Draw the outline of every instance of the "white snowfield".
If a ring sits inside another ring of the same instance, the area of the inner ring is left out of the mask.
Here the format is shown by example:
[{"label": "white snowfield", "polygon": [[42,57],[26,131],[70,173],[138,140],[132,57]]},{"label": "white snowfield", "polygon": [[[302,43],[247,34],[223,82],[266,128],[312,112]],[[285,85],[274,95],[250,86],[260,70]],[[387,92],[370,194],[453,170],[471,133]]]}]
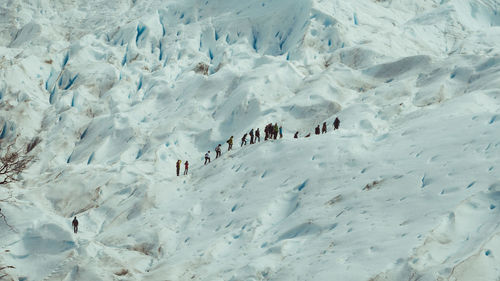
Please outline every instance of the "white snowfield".
[{"label": "white snowfield", "polygon": [[[83,281],[113,280],[300,281],[499,281],[500,273],[500,3],[496,0],[248,0],[5,0],[0,2],[0,148],[14,142],[22,150],[37,137],[42,141],[29,153],[37,158],[15,183],[0,186],[0,242],[0,279],[22,281],[76,280]],[[264,142],[264,126],[271,122],[283,126],[284,137]],[[252,128],[261,128],[261,142],[240,147],[241,137]],[[315,136],[314,128],[326,121],[328,133]],[[80,231],[74,235],[71,220],[77,216]],[[215,160],[215,146],[222,144],[222,157]],[[211,150],[211,164],[203,165],[205,152]],[[176,177],[175,162],[181,159],[181,176]],[[226,141],[233,134],[233,150],[228,152]],[[183,176],[185,160],[190,162],[189,175]],[[332,128],[336,116],[341,120],[339,131]]]}]

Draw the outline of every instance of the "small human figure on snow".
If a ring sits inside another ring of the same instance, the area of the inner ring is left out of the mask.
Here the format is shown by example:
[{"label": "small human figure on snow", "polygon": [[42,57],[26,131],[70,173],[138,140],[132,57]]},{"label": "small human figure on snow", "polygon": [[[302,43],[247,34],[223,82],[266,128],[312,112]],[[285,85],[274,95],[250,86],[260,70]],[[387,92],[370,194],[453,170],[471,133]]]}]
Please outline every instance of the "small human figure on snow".
[{"label": "small human figure on snow", "polygon": [[228,144],[228,150],[229,152],[232,148],[233,142],[233,136],[232,136],[226,141]]},{"label": "small human figure on snow", "polygon": [[75,216],[72,222],[72,225],[74,229],[74,230],[75,235],[78,231],[78,225],[79,223],[76,217],[77,216]]},{"label": "small human figure on snow", "polygon": [[241,146],[246,145],[247,141],[246,142],[247,133],[245,133],[242,138],[241,141]]},{"label": "small human figure on snow", "polygon": [[219,145],[215,148],[216,154],[216,159],[221,156],[221,144],[217,144]]},{"label": "small human figure on snow", "polygon": [[336,119],[335,118],[333,125],[334,123],[334,130],[337,130],[338,129],[340,124],[340,121],[337,116]]},{"label": "small human figure on snow", "polygon": [[253,128],[252,128],[249,133],[250,139],[250,144],[254,144],[254,132]]},{"label": "small human figure on snow", "polygon": [[208,164],[207,163],[207,160],[209,164],[210,162],[210,151],[208,151],[205,155],[205,160],[204,165]]},{"label": "small human figure on snow", "polygon": [[182,160],[178,160],[176,163],[176,175],[179,176],[181,161]]}]

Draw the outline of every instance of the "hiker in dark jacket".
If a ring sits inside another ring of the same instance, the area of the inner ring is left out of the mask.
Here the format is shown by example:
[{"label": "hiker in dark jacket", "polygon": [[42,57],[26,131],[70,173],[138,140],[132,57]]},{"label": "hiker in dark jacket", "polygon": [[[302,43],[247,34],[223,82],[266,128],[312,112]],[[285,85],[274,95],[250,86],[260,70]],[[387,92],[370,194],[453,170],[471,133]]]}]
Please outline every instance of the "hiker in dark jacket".
[{"label": "hiker in dark jacket", "polygon": [[272,139],[274,134],[274,128],[271,122],[270,124],[269,122],[267,132],[268,132],[267,135],[268,133],[268,138],[266,139]]},{"label": "hiker in dark jacket", "polygon": [[318,135],[320,134],[320,126],[318,125],[315,129],[315,134]]},{"label": "hiker in dark jacket", "polygon": [[276,122],[273,128],[273,132],[274,136],[273,136],[275,140],[277,139],[279,128],[277,124]]},{"label": "hiker in dark jacket", "polygon": [[260,141],[260,132],[258,127],[257,130],[255,132],[255,137],[254,142],[258,141],[257,140],[257,138],[259,143]]},{"label": "hiker in dark jacket", "polygon": [[245,133],[242,138],[241,141],[241,146],[246,145],[247,141],[246,142],[247,133]]},{"label": "hiker in dark jacket", "polygon": [[325,121],[322,126],[322,133],[326,133],[327,131],[327,126]]},{"label": "hiker in dark jacket", "polygon": [[78,231],[78,225],[79,223],[75,215],[73,222],[72,220],[72,225],[74,229],[74,230],[75,235]]},{"label": "hiker in dark jacket", "polygon": [[337,116],[336,118],[333,124],[334,124],[334,130],[337,130],[339,127],[340,121]]},{"label": "hiker in dark jacket", "polygon": [[294,134],[294,138],[298,138],[299,131],[298,133],[298,131]]},{"label": "hiker in dark jacket", "polygon": [[250,139],[250,144],[254,144],[254,132],[253,128],[252,128],[249,133]]}]

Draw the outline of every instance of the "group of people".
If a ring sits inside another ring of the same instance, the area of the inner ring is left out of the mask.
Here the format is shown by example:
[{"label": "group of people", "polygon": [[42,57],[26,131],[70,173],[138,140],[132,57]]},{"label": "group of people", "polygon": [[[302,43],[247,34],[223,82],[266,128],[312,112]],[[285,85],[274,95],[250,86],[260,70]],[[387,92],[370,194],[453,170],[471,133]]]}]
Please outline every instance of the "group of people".
[{"label": "group of people", "polygon": [[[183,162],[180,160],[179,159],[176,163],[176,172],[177,176],[179,176],[181,164]],[[184,164],[185,169],[184,171],[184,175],[187,175],[188,174],[189,162],[186,160]]]},{"label": "group of people", "polygon": [[280,124],[279,128],[276,122],[273,126],[272,123],[270,123],[266,125],[265,130],[265,139],[263,140],[273,139],[277,139],[278,134],[278,132],[281,139],[283,136],[282,127]]},{"label": "group of people", "polygon": [[[273,126],[270,122],[265,128],[265,142],[269,139],[277,139],[278,133],[279,133],[281,139],[283,137],[282,126],[278,126],[276,122]],[[246,145],[247,143],[247,136],[250,136],[250,144],[255,144],[256,142],[260,142],[260,127],[255,130],[252,128],[248,133],[244,133],[243,137],[241,139],[241,146]],[[232,150],[234,136],[231,136],[226,142],[228,145],[228,151]],[[222,156],[221,149],[221,144],[218,144],[215,149],[216,153],[216,159]],[[210,151],[205,152],[205,160],[204,165],[207,165],[211,160],[210,155]]]},{"label": "group of people", "polygon": [[[315,130],[315,135],[319,135],[325,133],[327,133],[327,125],[324,121],[320,130],[320,125],[316,126],[314,132]],[[334,126],[334,130],[336,130],[338,129],[340,124],[340,121],[337,116],[333,124]],[[298,131],[294,134],[294,138],[298,138],[299,131],[298,133]],[[310,137],[311,134],[310,133],[305,136],[306,138],[309,137]]]},{"label": "group of people", "polygon": [[[279,133],[279,138],[283,138],[283,133],[282,126],[280,126],[276,123],[274,124],[270,123],[265,126],[264,133],[265,131],[265,136],[264,140],[266,141],[270,139],[277,139]],[[260,130],[258,127],[255,131],[253,128],[248,133],[244,133],[243,137],[241,139],[241,146],[246,145],[247,143],[247,136],[250,136],[250,144],[255,144],[256,142],[260,142]],[[318,135],[321,133],[327,133],[327,126],[326,122],[324,122],[321,129],[319,124],[315,129],[315,134]],[[221,144],[218,144],[215,148],[216,155],[216,159],[222,156],[221,149]],[[205,152],[205,159],[204,166],[211,162],[210,151]],[[228,145],[228,151],[232,150],[233,142],[233,135],[226,142]],[[334,126],[334,130],[338,130],[340,123],[340,119],[336,118],[333,124]],[[179,176],[181,164],[181,160],[177,160],[176,166],[177,176]],[[187,175],[189,163],[185,161],[185,166],[184,175]],[[298,138],[298,131],[294,134],[294,138]],[[310,137],[310,133],[305,136],[306,137]]]},{"label": "group of people", "polygon": [[[270,123],[265,126],[264,133],[265,131],[265,136],[264,141],[267,141],[269,139],[277,139],[278,133],[279,133],[281,139],[283,137],[282,126],[278,126],[277,122],[274,125]],[[243,137],[241,139],[241,143],[240,147],[247,144],[247,136],[251,137],[250,138],[250,144],[254,144],[258,142],[260,142],[260,128],[258,128],[254,131],[253,127],[248,133],[244,133]],[[231,136],[231,138],[226,142],[231,146],[228,148],[228,152],[232,147],[232,140],[233,136]]]}]

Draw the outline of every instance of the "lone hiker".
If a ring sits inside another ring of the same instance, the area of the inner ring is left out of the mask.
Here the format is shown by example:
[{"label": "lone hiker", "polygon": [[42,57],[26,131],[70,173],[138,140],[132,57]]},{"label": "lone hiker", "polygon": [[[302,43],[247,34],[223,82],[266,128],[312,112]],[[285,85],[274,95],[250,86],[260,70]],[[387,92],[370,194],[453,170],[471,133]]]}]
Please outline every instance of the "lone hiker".
[{"label": "lone hiker", "polygon": [[189,174],[188,173],[189,163],[186,159],[185,164],[184,176],[185,175]]},{"label": "lone hiker", "polygon": [[294,138],[298,138],[298,136],[299,132],[297,130],[295,134],[294,133]]},{"label": "lone hiker", "polygon": [[326,133],[327,131],[327,126],[325,121],[322,126],[322,132],[320,133]]},{"label": "lone hiker", "polygon": [[74,229],[74,230],[75,235],[78,231],[78,224],[79,224],[77,219],[76,216],[75,216],[72,222],[72,225]]},{"label": "lone hiker", "polygon": [[228,144],[228,150],[229,152],[232,148],[233,142],[233,136],[232,136],[226,141]]},{"label": "lone hiker", "polygon": [[216,154],[216,159],[221,156],[221,144],[217,144],[219,145],[215,148]]},{"label": "lone hiker", "polygon": [[335,118],[333,125],[334,123],[334,130],[337,130],[338,129],[340,124],[340,121],[337,116],[336,119]]},{"label": "lone hiker", "polygon": [[210,162],[210,153],[209,155],[210,151],[208,151],[205,155],[205,160],[204,165],[208,164],[207,163],[207,160],[209,164]]},{"label": "lone hiker", "polygon": [[178,160],[176,163],[176,172],[177,176],[179,176],[181,161],[182,160]]},{"label": "lone hiker", "polygon": [[258,127],[257,130],[255,132],[255,138],[254,142],[258,141],[257,140],[257,138],[260,143],[260,132]]}]

